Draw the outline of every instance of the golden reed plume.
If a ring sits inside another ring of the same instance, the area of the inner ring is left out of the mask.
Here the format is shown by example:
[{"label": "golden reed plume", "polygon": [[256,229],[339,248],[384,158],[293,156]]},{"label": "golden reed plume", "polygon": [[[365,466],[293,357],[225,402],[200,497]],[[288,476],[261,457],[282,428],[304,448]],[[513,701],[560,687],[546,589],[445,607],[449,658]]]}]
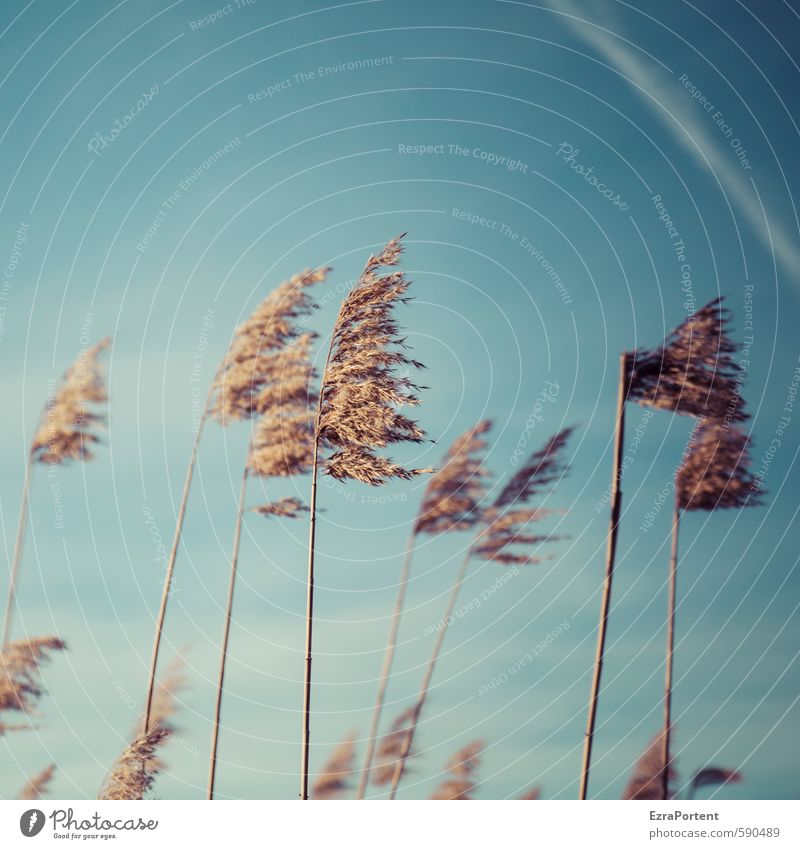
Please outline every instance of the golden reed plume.
[{"label": "golden reed plume", "polygon": [[[387,243],[381,252],[370,257],[362,273],[342,304],[333,331],[322,377],[314,426],[314,447],[310,507],[309,557],[308,563],[303,720],[301,756],[301,799],[308,799],[308,765],[309,749],[317,481],[320,462],[325,473],[339,480],[356,480],[369,485],[381,485],[393,478],[408,479],[433,470],[406,468],[377,453],[378,449],[404,442],[421,443],[428,437],[418,424],[397,411],[401,406],[417,406],[420,402],[416,392],[421,388],[399,372],[422,368],[423,364],[405,355],[405,341],[393,316],[394,307],[407,301],[409,282],[402,271],[380,272],[398,265],[402,249],[401,236]],[[320,448],[332,450],[326,457],[320,459]],[[362,770],[362,786],[367,777]]]},{"label": "golden reed plume", "polygon": [[354,737],[351,735],[341,742],[334,750],[330,757],[326,762],[312,789],[312,798],[316,800],[328,800],[340,798],[349,788],[351,779],[354,773],[355,748]]},{"label": "golden reed plume", "polygon": [[477,740],[467,745],[450,758],[446,766],[449,776],[440,784],[429,798],[433,800],[470,800],[476,787],[475,772],[480,763],[480,756],[484,748],[484,741]]}]

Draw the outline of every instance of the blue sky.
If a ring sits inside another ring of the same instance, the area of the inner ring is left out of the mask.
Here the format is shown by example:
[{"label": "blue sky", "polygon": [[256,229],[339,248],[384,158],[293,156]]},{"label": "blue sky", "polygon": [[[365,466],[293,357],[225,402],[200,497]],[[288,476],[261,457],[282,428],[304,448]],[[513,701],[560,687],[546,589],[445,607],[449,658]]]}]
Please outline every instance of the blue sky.
[{"label": "blue sky", "polygon": [[[656,343],[694,307],[725,294],[738,341],[753,335],[746,384],[757,469],[765,462],[766,507],[689,516],[683,523],[674,708],[678,763],[683,777],[710,762],[742,769],[745,781],[719,792],[724,798],[798,798],[800,771],[791,745],[798,732],[798,583],[796,542],[798,410],[778,434],[798,362],[797,64],[800,19],[793,3],[506,2],[231,3],[226,14],[209,2],[4,3],[0,28],[2,330],[3,392],[0,500],[4,554],[11,556],[26,451],[48,386],[90,338],[111,335],[109,430],[95,462],[58,471],[65,526],[57,529],[51,481],[37,469],[16,636],[57,632],[71,649],[49,667],[37,730],[3,740],[2,796],[52,760],[60,765],[52,792],[62,798],[92,797],[129,732],[142,702],[162,572],[154,532],[168,545],[191,441],[193,370],[205,388],[237,325],[274,285],[305,266],[334,266],[314,328],[328,333],[344,290],[375,246],[404,231],[415,300],[400,314],[416,357],[428,365],[420,420],[436,443],[395,452],[406,462],[434,466],[452,439],[483,416],[496,422],[488,466],[502,483],[537,399],[550,380],[560,387],[526,442],[531,451],[562,426],[578,425],[569,450],[571,470],[547,503],[566,512],[549,527],[570,538],[551,547],[551,560],[512,577],[449,632],[404,796],[428,795],[451,752],[477,737],[487,742],[478,797],[504,799],[540,783],[547,798],[575,798],[593,655],[608,513],[599,503],[608,487],[618,354]],[[220,794],[248,799],[296,796],[302,678],[306,521],[270,522],[250,515],[245,529],[219,772]],[[425,483],[321,488],[312,769],[348,731],[366,731],[403,549]],[[625,479],[625,508],[591,793],[618,799],[632,763],[660,727],[669,509],[642,528],[677,464],[691,426],[686,419],[630,407],[628,447],[639,422],[646,425]],[[186,651],[189,684],[158,796],[199,799],[204,791],[215,671],[235,505],[249,428],[210,426],[204,440],[169,617],[164,660]],[[413,699],[450,583],[468,538],[455,535],[419,546],[386,720]],[[564,623],[570,625],[506,684],[477,694]],[[480,598],[504,570],[476,563],[461,598]],[[685,258],[679,261],[663,210],[678,232]],[[307,497],[307,478],[280,489]],[[609,190],[605,196],[575,165]]]}]

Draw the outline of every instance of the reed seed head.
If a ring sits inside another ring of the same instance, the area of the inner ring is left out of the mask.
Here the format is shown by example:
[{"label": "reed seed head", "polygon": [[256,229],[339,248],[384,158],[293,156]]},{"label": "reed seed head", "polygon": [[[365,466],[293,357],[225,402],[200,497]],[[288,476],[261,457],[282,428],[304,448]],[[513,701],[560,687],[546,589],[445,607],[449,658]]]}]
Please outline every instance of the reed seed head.
[{"label": "reed seed head", "polygon": [[689,792],[689,797],[693,798],[697,790],[704,787],[740,783],[743,779],[743,775],[738,771],[725,768],[710,766],[696,772],[693,776]]},{"label": "reed seed head", "polygon": [[354,770],[355,750],[354,735],[350,735],[337,746],[323,768],[312,790],[312,799],[319,800],[329,800],[338,798],[349,789]]},{"label": "reed seed head", "polygon": [[[662,753],[662,744],[664,732],[662,731],[654,738],[636,764],[622,798],[626,800],[664,800],[663,778],[664,774],[664,767]],[[670,764],[668,778],[668,787],[677,779],[674,769]],[[674,792],[669,788],[667,798],[674,798]]]},{"label": "reed seed head", "polygon": [[741,368],[732,355],[739,349],[729,336],[730,311],[722,306],[723,298],[717,298],[708,303],[671,332],[659,348],[630,352],[627,356],[628,380],[628,399],[641,405],[670,411],[699,418],[711,418],[730,421],[743,421],[746,417],[739,395]]},{"label": "reed seed head", "polygon": [[470,800],[476,787],[475,772],[480,763],[480,756],[484,748],[484,741],[478,740],[469,744],[457,752],[448,762],[446,768],[449,775],[439,786],[429,798],[435,800]]},{"label": "reed seed head", "polygon": [[483,465],[483,454],[488,444],[484,437],[491,429],[491,422],[487,420],[480,422],[457,439],[447,453],[442,468],[435,473],[427,485],[415,527],[415,533],[434,534],[471,528],[480,521],[482,514],[481,504],[486,494],[486,481],[489,476]]},{"label": "reed seed head", "polygon": [[34,712],[38,700],[42,694],[42,685],[40,679],[40,667],[49,660],[52,652],[64,650],[66,646],[59,638],[51,636],[10,643],[0,655],[0,711],[15,711],[25,713]]},{"label": "reed seed head", "polygon": [[406,469],[375,453],[375,449],[402,442],[421,443],[427,436],[417,423],[397,412],[400,406],[416,406],[421,402],[415,393],[421,388],[401,373],[424,366],[405,354],[406,344],[392,315],[396,304],[406,302],[409,283],[401,271],[380,274],[380,269],[397,265],[402,249],[399,236],[387,244],[378,255],[370,257],[360,277],[342,305],[333,333],[330,356],[323,377],[322,394],[316,438],[335,451],[324,464],[325,472],[338,480],[354,479],[372,485],[380,485],[395,477],[405,479],[432,471],[428,469]]},{"label": "reed seed head", "polygon": [[20,792],[18,798],[21,800],[39,800],[45,798],[56,769],[55,764],[51,764],[39,773],[28,780]]},{"label": "reed seed head", "polygon": [[485,527],[473,547],[473,553],[485,560],[503,564],[529,565],[541,562],[542,558],[537,554],[519,553],[511,549],[515,546],[531,547],[558,540],[562,537],[529,533],[526,527],[551,515],[555,511],[527,506],[529,502],[563,477],[568,466],[562,456],[574,428],[569,427],[555,434],[542,449],[534,453],[501,491],[492,506],[484,512]]},{"label": "reed seed head", "polygon": [[[412,707],[404,711],[395,718],[389,732],[382,738],[376,754],[375,765],[372,770],[371,778],[373,783],[378,786],[383,786],[391,782],[398,763],[402,755],[407,736],[414,719],[414,711]],[[406,761],[412,757],[414,753],[410,752],[406,755]]]},{"label": "reed seed head", "polygon": [[89,460],[93,458],[91,446],[101,442],[96,430],[105,423],[105,416],[90,407],[108,402],[107,388],[101,365],[101,355],[111,344],[110,336],[81,353],[65,373],[59,388],[49,399],[42,421],[34,437],[31,448],[32,456],[37,462],[54,465],[71,460]]},{"label": "reed seed head", "polygon": [[689,511],[740,508],[762,504],[759,490],[750,471],[749,438],[740,428],[732,424],[728,425],[711,419],[703,419],[696,424],[682,462],[676,474],[676,498],[679,509]]},{"label": "reed seed head", "polygon": [[125,748],[110,772],[98,797],[101,800],[141,800],[152,787],[161,768],[156,753],[165,744],[171,733],[168,728],[155,726],[150,733],[135,740]]},{"label": "reed seed head", "polygon": [[[286,347],[300,336],[301,322],[317,308],[307,289],[325,280],[329,269],[323,268],[298,274],[276,287],[237,330],[227,354],[220,367],[212,388],[211,414],[224,426],[233,420],[246,420],[263,411],[285,376],[287,384],[286,393],[296,389],[291,382],[299,380]],[[314,334],[303,334],[312,338]],[[307,388],[307,379],[303,391]]]}]

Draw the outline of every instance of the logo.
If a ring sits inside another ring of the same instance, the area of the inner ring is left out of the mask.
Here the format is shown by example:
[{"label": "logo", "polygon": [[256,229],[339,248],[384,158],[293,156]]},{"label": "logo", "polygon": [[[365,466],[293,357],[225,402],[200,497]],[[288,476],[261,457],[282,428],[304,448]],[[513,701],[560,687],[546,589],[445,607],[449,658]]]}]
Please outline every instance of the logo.
[{"label": "logo", "polygon": [[32,837],[38,835],[42,830],[45,824],[46,819],[44,814],[41,810],[35,809],[31,809],[24,812],[20,818],[20,829],[22,834],[27,837]]}]

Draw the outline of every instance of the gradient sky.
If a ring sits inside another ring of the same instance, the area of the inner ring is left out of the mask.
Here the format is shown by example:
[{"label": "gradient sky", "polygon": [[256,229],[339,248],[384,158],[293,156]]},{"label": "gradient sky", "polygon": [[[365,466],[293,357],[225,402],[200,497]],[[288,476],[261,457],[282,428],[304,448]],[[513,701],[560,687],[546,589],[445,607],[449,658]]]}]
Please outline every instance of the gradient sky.
[{"label": "gradient sky", "polygon": [[[745,781],[719,791],[721,798],[798,798],[798,679],[797,460],[800,411],[783,409],[798,366],[799,227],[796,209],[800,20],[797,2],[489,2],[232,2],[216,21],[197,25],[223,2],[6,1],[0,13],[0,235],[3,389],[0,501],[4,555],[10,560],[27,448],[49,386],[87,342],[111,334],[109,429],[95,462],[58,469],[63,529],[46,469],[36,469],[15,636],[58,633],[70,649],[50,665],[36,730],[3,738],[0,795],[12,797],[27,776],[56,761],[55,797],[92,798],[141,710],[163,570],[157,536],[168,546],[191,442],[193,385],[205,390],[236,326],[274,285],[305,266],[334,266],[314,328],[326,335],[345,290],[375,247],[404,231],[415,300],[399,314],[428,385],[418,417],[436,443],[394,452],[404,462],[436,466],[450,441],[483,416],[496,422],[488,466],[502,484],[520,438],[530,452],[565,425],[578,426],[569,448],[570,472],[546,503],[566,512],[547,527],[570,538],[550,547],[551,560],[513,576],[450,630],[402,797],[427,796],[452,752],[476,737],[486,741],[478,798],[511,798],[537,783],[546,798],[575,798],[594,649],[604,550],[618,356],[622,350],[657,344],[693,307],[725,294],[738,340],[753,335],[745,392],[751,412],[754,464],[770,494],[765,507],[688,516],[683,523],[674,708],[678,765],[683,778],[709,763],[742,769]],[[299,757],[307,520],[269,521],[250,514],[244,532],[218,778],[220,796],[295,798]],[[641,530],[679,460],[691,422],[630,406],[623,524],[591,785],[592,796],[618,798],[634,761],[660,727],[670,514],[668,504]],[[377,488],[321,486],[312,769],[347,732],[366,732],[403,550],[424,484],[423,480]],[[204,438],[167,625],[164,662],[185,651],[189,684],[157,796],[200,799],[204,794],[215,674],[236,499],[249,427],[211,425]],[[454,534],[419,546],[385,718],[387,722],[412,699],[467,536]],[[505,570],[475,563],[461,600],[480,599]],[[560,627],[558,637],[506,683],[479,697],[479,691]],[[685,245],[686,263],[679,262],[653,197],[659,196]],[[525,425],[548,380],[560,388],[526,438]],[[586,167],[620,199],[614,204],[570,165]],[[307,497],[308,478],[268,490]]]}]

